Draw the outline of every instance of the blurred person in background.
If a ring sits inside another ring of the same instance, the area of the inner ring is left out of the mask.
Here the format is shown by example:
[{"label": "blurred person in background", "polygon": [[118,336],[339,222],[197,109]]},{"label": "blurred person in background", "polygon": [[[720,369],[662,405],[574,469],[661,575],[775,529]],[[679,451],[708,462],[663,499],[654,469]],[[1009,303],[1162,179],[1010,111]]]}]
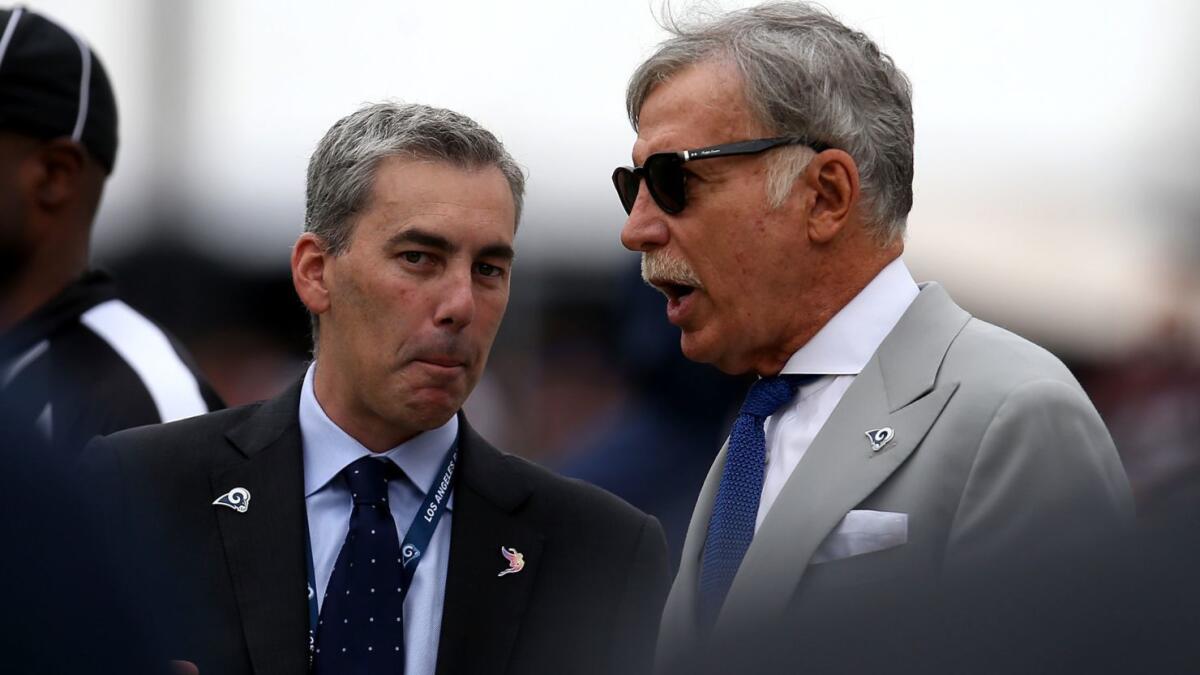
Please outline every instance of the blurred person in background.
[{"label": "blurred person in background", "polygon": [[198,415],[223,406],[202,378],[179,343],[154,323],[120,300],[111,277],[89,268],[89,240],[106,179],[113,169],[117,148],[117,111],[113,92],[101,62],[85,42],[61,26],[31,11],[20,8],[0,11],[0,399],[14,418],[35,427],[54,452],[72,457],[95,435]]},{"label": "blurred person in background", "polygon": [[659,522],[597,488],[562,478],[523,460],[500,452],[472,431],[460,409],[482,373],[508,302],[515,233],[524,196],[524,174],[496,137],[462,114],[426,105],[372,104],[338,121],[323,137],[309,163],[306,224],[290,259],[295,290],[312,315],[315,359],[302,379],[272,400],[174,423],[123,432],[92,442],[85,459],[117,542],[130,536],[121,514],[132,504],[155,520],[133,538],[157,542],[174,555],[171,574],[197,584],[202,597],[169,603],[162,620],[176,639],[171,655],[194,661],[202,673],[347,673],[637,673],[649,670],[661,607],[669,584],[666,546]]},{"label": "blurred person in background", "polygon": [[8,407],[0,407],[0,492],[6,499],[0,515],[0,539],[6,543],[5,555],[0,556],[0,578],[6,581],[5,599],[10,609],[0,621],[0,672],[54,674],[94,673],[167,675],[168,663],[156,653],[159,642],[136,595],[124,591],[123,575],[106,554],[106,546],[87,518],[87,505],[73,476],[73,465],[52,454],[46,439]]},{"label": "blurred person in background", "polygon": [[667,297],[667,317],[680,328],[682,353],[726,372],[758,374],[701,491],[663,621],[659,657],[666,667],[751,643],[784,653],[807,653],[797,639],[820,633],[825,608],[924,584],[927,576],[1118,535],[1133,516],[1128,482],[1109,434],[1087,396],[1061,361],[1035,344],[970,316],[937,283],[916,284],[902,260],[906,219],[912,203],[913,124],[909,81],[869,38],[808,3],[768,3],[689,23],[668,20],[673,35],[632,75],[627,98],[629,117],[638,135],[632,152],[635,168],[617,168],[613,180],[629,217],[620,235],[626,248],[642,253],[643,277]]},{"label": "blurred person in background", "polygon": [[[615,353],[611,357],[628,392],[617,407],[582,429],[573,429],[562,452],[568,458],[559,466],[564,473],[607,489],[661,520],[671,551],[673,565],[677,565],[695,500],[711,464],[711,448],[719,445],[738,406],[736,380],[702,364],[691,362],[679,354],[677,331],[662,317],[661,296],[635,275],[624,275],[616,287],[616,302],[622,314]],[[563,370],[570,372],[570,364],[564,364]]]}]

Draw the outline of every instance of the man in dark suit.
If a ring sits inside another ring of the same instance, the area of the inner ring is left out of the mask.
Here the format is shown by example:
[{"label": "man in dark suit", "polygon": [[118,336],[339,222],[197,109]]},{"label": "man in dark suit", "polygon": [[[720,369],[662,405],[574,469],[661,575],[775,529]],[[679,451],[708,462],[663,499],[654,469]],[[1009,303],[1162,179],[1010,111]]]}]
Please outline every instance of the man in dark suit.
[{"label": "man in dark suit", "polygon": [[160,426],[137,429],[94,441],[86,459],[106,500],[101,510],[114,533],[128,532],[128,517],[138,517],[137,533],[164,547],[174,562],[167,573],[131,561],[128,570],[145,592],[187,585],[156,605],[157,622],[167,631],[171,656],[196,662],[202,673],[405,673],[621,673],[647,670],[668,581],[665,540],[658,522],[597,488],[565,479],[495,449],[473,432],[459,410],[482,372],[506,306],[525,177],[497,139],[468,118],[445,109],[385,103],[365,107],[336,123],[320,143],[309,164],[306,225],[290,259],[297,294],[314,317],[315,360],[302,381],[271,401]]}]

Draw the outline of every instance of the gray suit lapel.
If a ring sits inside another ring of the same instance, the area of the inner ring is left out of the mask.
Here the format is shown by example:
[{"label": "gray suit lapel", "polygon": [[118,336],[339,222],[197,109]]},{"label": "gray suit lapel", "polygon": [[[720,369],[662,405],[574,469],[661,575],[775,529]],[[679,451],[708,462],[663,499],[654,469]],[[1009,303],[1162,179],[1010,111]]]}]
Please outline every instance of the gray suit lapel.
[{"label": "gray suit lapel", "polygon": [[727,442],[722,447],[711,467],[694,508],[684,543],[679,569],[671,588],[663,613],[661,622],[656,672],[666,672],[682,655],[677,650],[685,650],[699,639],[697,619],[698,615],[697,592],[701,558],[709,521],[726,458],[728,446]]},{"label": "gray suit lapel", "polygon": [[[889,414],[878,368],[869,366],[856,380],[800,462],[759,529],[731,587],[718,623],[741,626],[754,617],[775,617],[786,608],[814,552],[845,515],[868,496],[910,456],[957,387],[957,383],[943,385],[921,399]],[[864,431],[889,426],[895,430],[895,439],[878,452],[873,452]]]},{"label": "gray suit lapel", "polygon": [[[970,316],[955,305],[937,284],[927,284],[850,388],[812,443],[763,522],[735,578],[718,621],[718,632],[779,616],[789,604],[814,552],[845,514],[876,490],[914,451],[957,388],[958,382],[936,382],[938,369],[950,344]],[[892,426],[896,438],[878,452],[873,451],[865,431]],[[697,531],[695,518],[688,536],[703,545],[703,531]],[[712,502],[709,498],[704,520],[705,526]]]}]

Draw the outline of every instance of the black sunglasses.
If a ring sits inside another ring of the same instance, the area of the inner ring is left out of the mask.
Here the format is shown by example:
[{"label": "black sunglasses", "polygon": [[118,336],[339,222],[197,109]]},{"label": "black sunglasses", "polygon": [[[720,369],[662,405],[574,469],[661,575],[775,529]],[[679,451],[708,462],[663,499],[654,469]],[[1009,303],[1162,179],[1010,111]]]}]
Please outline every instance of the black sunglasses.
[{"label": "black sunglasses", "polygon": [[651,196],[659,207],[668,214],[677,214],[686,207],[686,175],[682,168],[683,163],[697,160],[742,155],[757,154],[776,147],[788,145],[805,145],[818,152],[831,148],[823,143],[813,142],[801,137],[778,137],[744,141],[685,151],[656,153],[648,157],[640,168],[618,167],[612,174],[613,182],[626,213],[631,212],[637,197],[641,180],[644,177]]}]

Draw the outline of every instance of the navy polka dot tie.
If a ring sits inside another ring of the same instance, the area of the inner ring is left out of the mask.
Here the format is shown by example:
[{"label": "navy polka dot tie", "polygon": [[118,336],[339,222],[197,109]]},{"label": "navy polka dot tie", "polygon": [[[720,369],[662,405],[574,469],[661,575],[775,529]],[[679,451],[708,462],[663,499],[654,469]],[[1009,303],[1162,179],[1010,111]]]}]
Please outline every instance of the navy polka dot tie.
[{"label": "navy polka dot tie", "polygon": [[700,617],[703,626],[708,627],[713,624],[752,539],[763,486],[765,459],[764,421],[793,399],[799,387],[817,378],[809,375],[781,375],[758,380],[750,389],[732,428],[725,462],[711,516],[704,546],[699,583]]},{"label": "navy polka dot tie", "polygon": [[403,675],[405,659],[403,635],[403,600],[400,544],[388,501],[388,482],[399,475],[399,469],[390,461],[364,456],[342,471],[353,495],[353,507],[347,536],[335,563],[321,608],[315,645],[314,671],[320,675]]}]

